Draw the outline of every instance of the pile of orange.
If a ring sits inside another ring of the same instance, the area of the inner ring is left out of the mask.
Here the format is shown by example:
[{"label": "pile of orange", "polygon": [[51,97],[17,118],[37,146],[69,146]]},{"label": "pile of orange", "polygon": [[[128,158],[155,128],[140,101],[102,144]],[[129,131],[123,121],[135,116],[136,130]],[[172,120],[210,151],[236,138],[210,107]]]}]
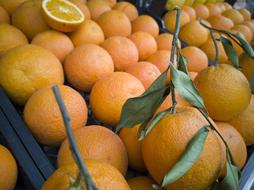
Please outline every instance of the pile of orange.
[{"label": "pile of orange", "polygon": [[[69,189],[77,177],[78,171],[71,153],[62,116],[51,87],[57,85],[70,117],[72,130],[82,157],[94,182],[100,190],[150,190],[155,183],[159,184],[168,170],[174,166],[197,131],[208,124],[200,112],[176,92],[177,107],[175,114],[168,113],[160,120],[144,140],[138,141],[140,125],[122,129],[117,135],[113,132],[120,120],[123,106],[128,99],[142,95],[151,85],[169,66],[173,37],[170,33],[159,34],[160,28],[155,19],[148,15],[139,15],[136,7],[128,2],[112,0],[0,0],[0,84],[14,104],[24,108],[23,117],[28,128],[40,145],[60,147],[57,157],[58,168],[43,186],[42,190]],[[208,67],[209,60],[215,61],[215,48],[208,29],[199,22],[220,29],[225,29],[241,33],[247,41],[252,42],[254,35],[254,24],[247,9],[235,10],[226,3],[197,0],[193,2],[188,0],[183,7],[180,22],[180,29],[178,45],[181,53],[188,61],[187,67],[191,78],[199,91],[211,118],[227,142],[239,168],[243,167],[246,160],[246,145],[254,145],[254,112],[253,108],[254,100],[249,87],[249,81],[254,70],[254,62],[237,44],[233,43],[240,57],[241,71],[231,66],[221,42],[217,41],[219,52],[219,65]],[[225,148],[214,131],[210,130],[200,157],[190,170],[180,179],[166,187],[167,190],[208,190],[218,178],[226,175],[225,160]],[[0,173],[0,190],[13,190],[17,177],[17,168],[15,160],[7,149],[0,146],[0,164],[0,171],[5,172],[4,179]],[[165,26],[171,33],[175,28],[176,11],[169,11],[163,17]],[[160,112],[172,106],[172,100],[169,94],[155,112]],[[128,168],[143,175],[127,180],[125,179]],[[181,48],[180,40],[185,41],[188,46]],[[167,77],[167,83],[171,78],[169,70]],[[84,98],[82,94],[89,95],[89,100]],[[89,117],[95,118],[95,122],[90,122]],[[173,64],[177,65],[176,55]],[[86,189],[84,182],[81,188]]]}]

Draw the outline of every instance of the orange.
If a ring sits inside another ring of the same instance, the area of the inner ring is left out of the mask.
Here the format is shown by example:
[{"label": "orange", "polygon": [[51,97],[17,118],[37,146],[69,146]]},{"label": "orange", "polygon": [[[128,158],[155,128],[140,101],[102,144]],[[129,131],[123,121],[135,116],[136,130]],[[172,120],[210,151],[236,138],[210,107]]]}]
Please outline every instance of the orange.
[{"label": "orange", "polygon": [[146,15],[142,15],[138,17],[133,21],[132,22],[132,33],[139,32],[141,32],[140,31],[149,33],[154,37],[158,36],[159,32],[159,27],[157,23],[151,16]]},{"label": "orange", "polygon": [[253,37],[253,35],[251,29],[249,27],[242,24],[238,25],[237,25],[232,28],[232,30],[238,31],[238,32],[242,33],[245,38],[248,42],[251,42]]},{"label": "orange", "polygon": [[220,65],[209,67],[201,71],[197,76],[194,81],[195,84],[200,93],[203,98],[206,107],[208,111],[211,118],[218,121],[230,121],[239,114],[246,109],[250,101],[251,94],[248,81],[243,74],[232,66],[227,64],[218,64]]},{"label": "orange", "polygon": [[223,2],[224,6],[225,6],[226,10],[232,9],[232,7],[229,3],[225,2]]},{"label": "orange", "polygon": [[119,35],[120,36],[128,37],[131,33],[131,24],[129,18],[121,11],[117,10],[114,10],[103,13],[97,20],[98,25],[99,24],[103,31],[106,38]]},{"label": "orange", "polygon": [[125,37],[119,36],[113,36],[115,37],[111,37],[104,41],[104,42],[101,46],[110,54],[112,58],[114,63],[114,67],[116,71],[123,71],[128,67],[134,64],[138,61],[139,56],[138,54],[138,50],[135,44],[129,39]]},{"label": "orange", "polygon": [[244,21],[250,21],[251,19],[251,14],[247,9],[243,8],[238,10],[242,15],[244,19]]},{"label": "orange", "polygon": [[[233,46],[233,47],[236,51],[238,56],[240,56],[244,51],[241,46],[238,45],[235,41],[230,38],[228,38],[231,42]],[[235,30],[229,30],[235,34],[238,33],[240,33],[244,39],[245,39],[245,38],[242,33]]]},{"label": "orange", "polygon": [[238,10],[232,9],[230,9],[225,11],[221,14],[224,16],[230,19],[234,22],[235,25],[240,24],[243,22],[244,22],[244,18]]},{"label": "orange", "polygon": [[[172,107],[172,98],[170,93],[162,103],[159,108],[158,108],[156,112],[157,112],[157,113],[165,110],[171,107]],[[191,104],[183,98],[180,95],[176,90],[175,93],[177,104],[177,106],[191,106]]]},{"label": "orange", "polygon": [[226,9],[225,5],[221,2],[217,3],[217,4],[221,9],[221,13],[223,13]]},{"label": "orange", "polygon": [[123,105],[127,99],[141,95],[144,91],[144,88],[141,82],[135,77],[130,74],[122,72],[115,72],[103,79],[96,82],[92,89],[90,96],[90,102],[93,113],[96,118],[105,124],[115,127],[119,121],[121,112]]},{"label": "orange", "polygon": [[18,7],[13,13],[12,16],[12,24],[16,27],[20,29],[28,38],[30,40],[37,34],[43,31],[48,30],[49,30],[49,27],[45,21],[42,14],[42,5],[41,1],[35,0],[29,0],[19,6]]},{"label": "orange", "polygon": [[101,44],[104,40],[104,34],[100,26],[95,22],[91,20],[87,19],[80,25],[80,26],[78,29],[70,34],[70,37],[75,47],[80,45],[90,43],[97,44]]},{"label": "orange", "polygon": [[103,14],[103,13],[111,10],[111,8],[108,3],[104,0],[91,0],[87,2],[87,5],[89,9],[91,14],[91,18],[94,20],[98,19],[101,14]]},{"label": "orange", "polygon": [[153,64],[149,62],[143,61],[142,62],[138,62],[130,66],[126,69],[126,72],[131,74],[140,80],[145,88],[146,89],[148,89],[155,80],[159,77],[161,73],[159,69]]},{"label": "orange", "polygon": [[220,9],[219,5],[212,3],[207,3],[206,6],[208,7],[210,15],[209,13],[209,17],[219,15],[221,14],[221,7]]},{"label": "orange", "polygon": [[190,77],[193,81],[195,79],[198,74],[198,72],[189,72]]},{"label": "orange", "polygon": [[[142,153],[145,164],[150,174],[156,181],[158,183],[162,180],[165,174],[172,168],[182,155],[190,141],[199,129],[207,125],[207,122],[197,109],[190,107],[180,107],[176,109],[176,114],[166,114],[156,125],[142,142]],[[210,131],[205,142],[204,148],[199,158],[189,171],[185,175],[175,182],[167,186],[165,189],[176,190],[180,189],[189,190],[203,190],[208,188],[217,178],[221,170],[222,154],[221,145],[215,133]]]},{"label": "orange", "polygon": [[7,11],[9,15],[12,15],[13,13],[19,5],[20,5],[24,2],[29,0],[0,0],[0,6],[1,6]]},{"label": "orange", "polygon": [[[97,188],[101,190],[130,190],[130,189],[126,181],[119,171],[107,163],[95,160],[85,160],[85,163],[88,169],[89,174],[91,175],[92,179],[95,183]],[[47,180],[44,184],[41,190],[54,190],[52,189],[65,190],[70,189],[70,184],[71,186],[79,173],[76,165],[69,165],[60,168],[55,171]],[[83,183],[82,190],[87,190],[84,184]]]},{"label": "orange", "polygon": [[109,4],[111,8],[115,6],[117,2],[117,0],[106,0],[108,4]]},{"label": "orange", "polygon": [[197,18],[208,19],[210,15],[210,13],[208,7],[207,8],[204,4],[196,3],[193,5],[193,9],[194,8],[196,12]]},{"label": "orange", "polygon": [[190,21],[192,21],[196,20],[196,16],[197,18],[195,9],[190,6],[186,5],[185,4],[182,8],[182,10],[183,10],[189,15],[190,19]]},{"label": "orange", "polygon": [[10,18],[7,11],[1,6],[0,7],[0,24],[4,24],[2,23],[9,24],[10,22]]},{"label": "orange", "polygon": [[231,29],[234,25],[233,21],[230,19],[224,16],[220,15],[217,15],[209,17],[209,19],[207,20],[212,26],[213,27],[217,29],[223,30],[227,30]]},{"label": "orange", "polygon": [[[128,159],[126,150],[123,143],[119,137],[119,136],[114,133],[110,130],[105,127],[100,126],[96,125],[89,126],[83,127],[74,131],[74,135],[81,155],[83,159],[90,159],[102,161],[112,165],[120,171],[124,176],[126,172],[128,165]],[[69,142],[67,138],[62,144],[59,150],[58,155],[58,167],[60,167],[71,164],[75,163],[71,152],[69,148]]]},{"label": "orange", "polygon": [[[28,100],[25,106],[24,111],[24,119],[28,127],[37,140],[39,142],[44,145],[50,145],[57,146],[66,138],[66,134],[64,125],[61,113],[57,103],[53,92],[50,86],[37,90]],[[73,130],[82,127],[86,124],[87,118],[87,107],[85,101],[81,95],[76,91],[70,87],[63,85],[58,85],[58,87],[62,97],[64,103],[70,116],[71,122],[71,127]]]},{"label": "orange", "polygon": [[3,88],[11,99],[16,103],[23,106],[30,96],[37,90],[45,86],[52,84],[63,84],[64,80],[63,68],[59,60],[49,51],[45,49],[35,45],[23,45],[12,49],[5,53],[0,59],[0,83]]},{"label": "orange", "polygon": [[[201,50],[203,50],[211,61],[215,62],[215,55],[216,55],[215,51],[215,47],[213,41],[211,37],[209,37],[209,39],[201,46],[200,47]],[[228,59],[228,58],[223,47],[222,43],[220,41],[216,41],[216,43],[218,47],[219,53],[219,57],[218,55],[219,63],[222,64],[227,63]]]},{"label": "orange", "polygon": [[246,21],[242,23],[244,25],[248,27],[249,27],[250,31],[251,30],[253,37],[254,35],[254,23],[250,21]]},{"label": "orange", "polygon": [[141,152],[141,141],[138,141],[138,137],[137,136],[140,125],[137,125],[131,128],[124,128],[120,131],[119,135],[125,146],[128,154],[128,158],[129,166],[133,169],[137,171],[143,172],[146,171],[146,167],[145,167]]},{"label": "orange", "polygon": [[0,55],[4,54],[6,51],[13,48],[21,45],[28,44],[28,41],[25,35],[17,28],[11,25],[7,24],[0,24]]},{"label": "orange", "polygon": [[[238,131],[231,125],[227,123],[220,122],[216,122],[216,126],[218,127],[220,133],[223,137],[227,144],[228,145],[233,157],[236,164],[239,168],[240,169],[242,169],[247,159],[247,149],[244,141],[242,137]],[[224,167],[222,175],[225,176],[226,174],[226,163],[224,163]]]},{"label": "orange", "polygon": [[68,0],[71,2],[75,4],[83,13],[85,17],[85,19],[91,19],[91,14],[89,9],[87,5],[83,2],[81,1],[83,0]]},{"label": "orange", "polygon": [[131,21],[135,20],[138,16],[138,11],[136,7],[130,3],[128,2],[124,2],[124,1],[122,2],[117,2],[113,8],[114,9],[119,10],[124,12],[130,20]]},{"label": "orange", "polygon": [[50,51],[62,62],[63,62],[65,58],[74,48],[73,44],[69,37],[63,33],[52,30],[47,30],[49,31],[45,31],[36,35],[31,42],[31,44],[39,45],[40,46]]},{"label": "orange", "polygon": [[208,38],[209,34],[209,31],[198,22],[200,21],[193,21],[182,27],[182,28],[179,35],[181,40],[185,41],[188,45],[193,46],[200,46],[206,42]]},{"label": "orange", "polygon": [[[176,17],[176,11],[170,11],[166,13],[163,18],[166,29],[170,31],[170,32],[174,32],[175,31]],[[188,13],[186,11],[182,10],[180,20],[180,27],[181,27],[190,22],[190,17]]]},{"label": "orange", "polygon": [[67,79],[75,88],[82,91],[89,92],[96,81],[105,77],[111,74],[114,70],[114,66],[113,61],[109,53],[105,50],[99,46],[94,44],[86,44],[76,47],[66,58],[64,64],[64,68]]},{"label": "orange", "polygon": [[151,55],[156,52],[157,48],[157,44],[155,38],[151,35],[149,33],[143,32],[137,32],[133,34],[128,38],[133,41],[137,48],[139,53],[139,60],[144,60],[148,58]]},{"label": "orange", "polygon": [[147,176],[137,176],[139,177],[135,177],[129,180],[128,181],[129,187],[130,185],[131,190],[154,190],[152,186],[154,184],[155,184],[154,180],[151,178]]},{"label": "orange", "polygon": [[[156,38],[156,39],[158,50],[167,50],[171,51],[172,45],[173,35],[169,33],[163,33],[159,35]],[[181,47],[181,43],[179,39],[178,44],[180,49]]]},{"label": "orange", "polygon": [[242,72],[249,81],[251,80],[251,76],[253,75],[254,71],[254,62],[253,58],[249,57],[249,55],[245,53],[240,57],[240,62],[241,70]]},{"label": "orange", "polygon": [[43,0],[42,5],[43,14],[44,18],[49,26],[56,30],[63,32],[72,32],[76,30],[81,24],[84,21],[85,17],[83,13],[80,8],[73,3],[72,3],[67,0]]},{"label": "orange", "polygon": [[208,58],[206,54],[200,49],[196,47],[192,46],[190,46],[183,48],[181,51],[185,58],[187,58],[188,62],[187,67],[188,67],[188,71],[195,72],[199,72],[204,69],[208,67]]},{"label": "orange", "polygon": [[254,122],[253,118],[254,110],[254,94],[253,96],[252,94],[250,103],[248,106],[244,111],[237,116],[233,118],[230,122],[231,125],[235,127],[242,136],[246,144],[246,145],[250,145],[254,144],[254,134],[253,130]]},{"label": "orange", "polygon": [[4,146],[0,145],[0,156],[1,154],[0,161],[0,169],[1,173],[0,184],[2,190],[13,190],[15,187],[17,179],[17,175],[18,171],[16,162],[10,151],[6,148]]}]

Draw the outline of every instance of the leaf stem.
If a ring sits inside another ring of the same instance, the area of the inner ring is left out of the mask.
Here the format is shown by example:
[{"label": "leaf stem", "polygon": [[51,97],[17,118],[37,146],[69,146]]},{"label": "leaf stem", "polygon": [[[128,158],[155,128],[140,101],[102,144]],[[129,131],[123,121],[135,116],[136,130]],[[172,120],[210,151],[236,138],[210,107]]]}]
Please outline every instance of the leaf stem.
[{"label": "leaf stem", "polygon": [[74,159],[81,172],[84,177],[86,185],[87,190],[97,190],[97,188],[95,184],[90,176],[87,168],[86,167],[80,154],[76,143],[75,138],[72,131],[70,122],[71,120],[69,114],[65,105],[63,101],[59,90],[57,86],[55,84],[52,88],[53,91],[58,105],[61,112],[68,139],[70,144],[70,148],[72,152]]},{"label": "leaf stem", "polygon": [[[178,38],[180,30],[180,23],[181,13],[181,9],[177,8],[176,9],[177,13],[176,14],[176,20],[175,29],[172,42],[172,46],[170,58],[170,64],[172,64],[174,65],[175,52],[178,47]],[[172,109],[173,115],[176,111],[176,107],[177,103],[175,93],[175,88],[171,80],[170,85],[171,91],[172,105]]]},{"label": "leaf stem", "polygon": [[213,30],[209,30],[210,34],[214,44],[215,48],[215,65],[218,65],[219,63],[219,51],[217,43],[213,33]]}]

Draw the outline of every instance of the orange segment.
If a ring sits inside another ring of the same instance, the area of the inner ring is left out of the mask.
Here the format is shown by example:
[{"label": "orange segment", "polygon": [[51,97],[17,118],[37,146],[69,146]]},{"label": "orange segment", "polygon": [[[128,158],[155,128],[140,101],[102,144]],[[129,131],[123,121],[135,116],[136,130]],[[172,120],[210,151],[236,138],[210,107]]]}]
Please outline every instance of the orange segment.
[{"label": "orange segment", "polygon": [[85,17],[82,11],[74,4],[66,0],[44,0],[42,4],[42,6],[44,14],[47,24],[53,28],[62,32],[70,32],[76,30],[79,25],[84,21]]}]

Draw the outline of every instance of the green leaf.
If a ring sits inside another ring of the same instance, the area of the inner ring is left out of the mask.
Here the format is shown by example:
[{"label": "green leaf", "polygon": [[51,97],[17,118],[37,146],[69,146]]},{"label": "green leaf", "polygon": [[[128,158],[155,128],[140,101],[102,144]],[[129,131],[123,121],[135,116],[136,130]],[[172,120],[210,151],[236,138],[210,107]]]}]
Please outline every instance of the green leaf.
[{"label": "green leaf", "polygon": [[221,181],[220,185],[222,190],[237,190],[241,189],[239,187],[239,178],[238,171],[239,173],[238,167],[235,166],[228,162],[227,163],[227,174],[225,178]]},{"label": "green leaf", "polygon": [[156,114],[156,116],[145,126],[147,127],[142,128],[138,134],[138,140],[140,141],[144,139],[148,134],[155,126],[166,114],[171,112],[172,110],[172,108],[169,108]]},{"label": "green leaf", "polygon": [[242,33],[237,33],[235,34],[231,33],[231,35],[235,37],[240,42],[241,46],[248,55],[249,53],[249,56],[254,57],[254,51],[250,44],[247,42],[241,34]]},{"label": "green leaf", "polygon": [[211,190],[221,190],[220,183],[217,181],[212,185]]},{"label": "green leaf", "polygon": [[184,98],[194,106],[198,108],[203,109],[206,113],[208,115],[202,98],[201,97],[198,91],[190,78],[190,76],[183,72],[176,69],[175,69],[173,65],[170,65],[171,73],[171,79],[174,86],[182,97]]},{"label": "green leaf", "polygon": [[188,65],[188,61],[180,52],[179,57],[179,61],[178,70],[179,70],[187,74],[188,74],[187,63]]},{"label": "green leaf", "polygon": [[254,94],[254,71],[250,79],[250,88],[253,94]]},{"label": "green leaf", "polygon": [[170,92],[170,88],[166,83],[168,69],[162,73],[155,81],[141,96],[133,98],[128,99],[125,103],[122,109],[120,120],[119,124],[117,125],[116,132],[118,132],[123,128],[132,128],[134,125],[142,123],[153,116],[154,113]]},{"label": "green leaf", "polygon": [[240,68],[239,64],[239,60],[236,50],[234,49],[232,44],[231,41],[226,38],[222,36],[220,36],[220,41],[222,42],[224,49],[226,53],[229,58],[230,62],[232,63],[234,67],[239,68]]},{"label": "green leaf", "polygon": [[82,190],[83,178],[82,174],[79,172],[78,175],[73,183],[70,185],[69,190]]},{"label": "green leaf", "polygon": [[194,136],[189,143],[186,148],[185,151],[179,160],[170,170],[164,177],[162,181],[159,186],[154,184],[154,188],[158,189],[163,188],[176,181],[186,174],[196,162],[199,158],[203,150],[206,138],[207,138],[209,131],[208,126],[205,126],[199,130]]}]

